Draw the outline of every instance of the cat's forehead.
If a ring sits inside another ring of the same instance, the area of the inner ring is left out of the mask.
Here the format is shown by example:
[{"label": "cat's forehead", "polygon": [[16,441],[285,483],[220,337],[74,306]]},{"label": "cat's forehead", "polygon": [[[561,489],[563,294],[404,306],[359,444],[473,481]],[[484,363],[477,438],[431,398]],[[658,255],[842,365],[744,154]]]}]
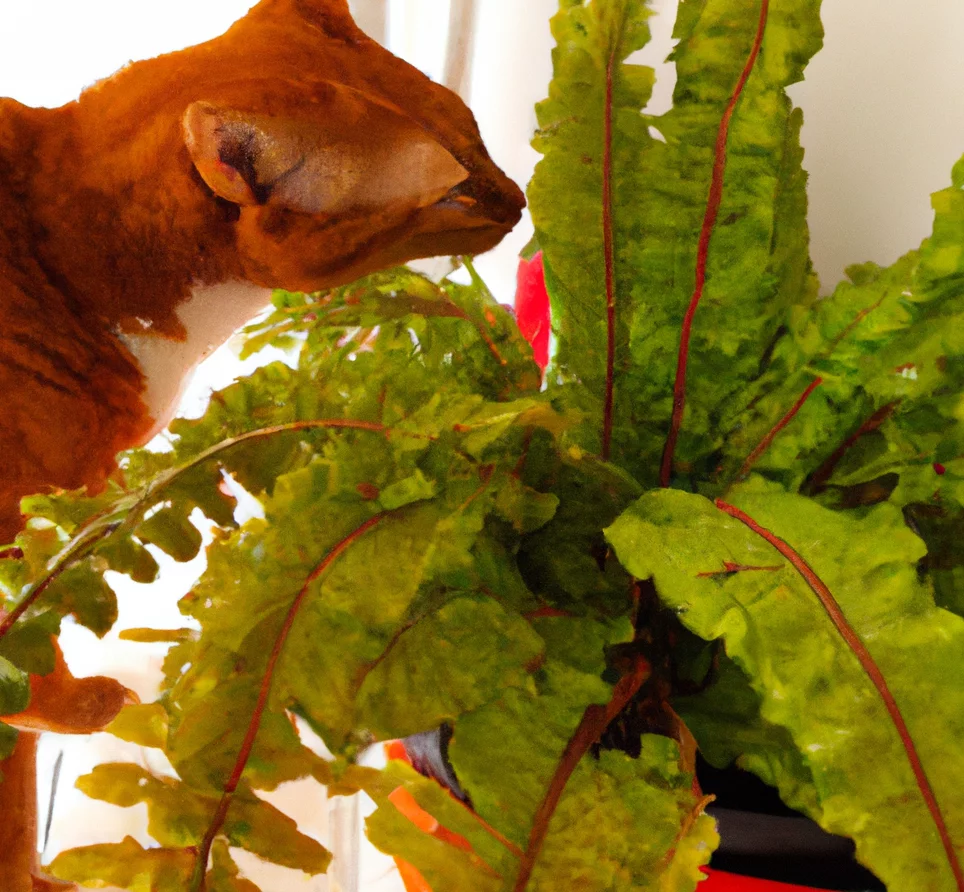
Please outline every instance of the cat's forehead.
[{"label": "cat's forehead", "polygon": [[315,31],[318,37],[351,45],[367,38],[354,22],[346,0],[261,0],[236,24],[257,22],[262,25],[264,20],[273,18],[282,21],[290,22],[299,19],[306,25]]},{"label": "cat's forehead", "polygon": [[359,29],[352,19],[345,0],[262,0],[223,37],[226,52],[243,52],[257,67],[259,58],[274,57],[290,64],[297,74],[290,82],[294,90],[309,91],[313,83],[322,97],[325,90],[324,82],[336,82],[367,94],[375,101],[392,105],[436,131],[448,129],[464,134],[467,130],[477,135],[474,118],[457,96],[433,82],[419,70],[393,55]]},{"label": "cat's forehead", "polygon": [[262,0],[223,35],[198,46],[134,64],[103,81],[81,96],[82,114],[103,120],[103,104],[115,119],[141,121],[156,113],[178,120],[186,108],[198,99],[256,114],[306,114],[315,122],[331,103],[329,113],[337,117],[345,112],[349,104],[330,100],[346,95],[331,85],[343,87],[373,103],[392,108],[424,128],[465,163],[483,163],[486,156],[474,117],[458,96],[435,83],[417,69],[388,52],[355,25],[344,0]]}]

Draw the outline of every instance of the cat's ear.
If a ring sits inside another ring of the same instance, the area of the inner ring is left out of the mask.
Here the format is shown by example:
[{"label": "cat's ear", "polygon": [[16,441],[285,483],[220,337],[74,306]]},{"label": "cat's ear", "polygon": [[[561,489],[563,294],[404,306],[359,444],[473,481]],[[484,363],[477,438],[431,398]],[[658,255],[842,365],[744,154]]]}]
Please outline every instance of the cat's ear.
[{"label": "cat's ear", "polygon": [[342,43],[353,44],[366,38],[364,34],[356,25],[350,10],[348,0],[260,0],[255,10],[281,21],[292,21],[299,18],[326,38]]},{"label": "cat's ear", "polygon": [[469,176],[467,170],[432,135],[405,117],[346,88],[332,85],[327,92],[323,120],[309,121],[241,112],[195,101],[184,114],[183,125],[186,145],[198,173],[215,194],[238,205],[270,205],[312,215],[331,216],[383,210],[402,212],[432,205]]},{"label": "cat's ear", "polygon": [[[283,146],[271,146],[270,141],[255,123],[230,110],[225,110],[205,102],[195,102],[187,109],[182,120],[185,142],[194,165],[203,180],[215,194],[222,198],[239,205],[264,204],[271,186],[260,170],[262,157],[283,154]],[[292,163],[298,162],[295,156]]]},{"label": "cat's ear", "polygon": [[350,17],[350,10],[348,0],[298,0],[298,5],[305,9],[310,9],[329,14]]}]

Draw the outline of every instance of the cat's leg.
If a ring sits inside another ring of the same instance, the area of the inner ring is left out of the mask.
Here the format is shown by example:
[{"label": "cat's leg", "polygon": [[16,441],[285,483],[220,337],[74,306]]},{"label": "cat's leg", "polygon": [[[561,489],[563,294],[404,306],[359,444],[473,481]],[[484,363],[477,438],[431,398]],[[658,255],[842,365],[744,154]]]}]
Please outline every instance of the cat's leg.
[{"label": "cat's leg", "polygon": [[8,892],[34,892],[33,875],[39,868],[39,858],[37,850],[38,829],[36,771],[37,734],[23,732],[19,735],[13,754],[0,763],[0,854],[0,888]]},{"label": "cat's leg", "polygon": [[54,638],[55,669],[46,676],[31,676],[31,701],[26,711],[1,717],[4,722],[18,729],[19,735],[13,754],[0,763],[0,888],[3,892],[51,892],[78,889],[74,884],[62,882],[42,873],[37,849],[38,835],[36,760],[39,733],[45,730],[69,734],[87,734],[102,730],[110,723],[124,705],[138,702],[135,694],[113,679],[105,677],[76,678],[70,673],[58,644]]}]

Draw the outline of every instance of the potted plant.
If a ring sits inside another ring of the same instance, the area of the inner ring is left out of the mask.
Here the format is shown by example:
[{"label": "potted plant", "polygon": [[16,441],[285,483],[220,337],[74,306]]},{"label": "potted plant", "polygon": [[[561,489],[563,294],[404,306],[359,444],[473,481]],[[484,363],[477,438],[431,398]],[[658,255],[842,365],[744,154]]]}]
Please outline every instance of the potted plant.
[{"label": "potted plant", "polygon": [[[962,549],[961,300],[964,271],[964,164],[934,199],[934,235],[890,267],[856,265],[830,297],[819,299],[809,260],[799,115],[785,94],[821,41],[818,0],[682,2],[678,19],[674,109],[656,118],[643,115],[653,72],[624,61],[648,39],[643,0],[564,1],[555,20],[554,80],[539,112],[541,162],[528,191],[552,312],[555,349],[544,378],[512,313],[494,300],[467,261],[465,284],[396,269],[320,295],[276,294],[274,314],[248,331],[247,352],[270,343],[298,350],[297,369],[275,362],[215,395],[204,418],[173,424],[171,451],[126,453],[113,486],[99,497],[57,492],[26,501],[32,520],[0,567],[9,612],[0,627],[5,665],[28,669],[47,656],[46,631],[67,613],[100,630],[113,610],[106,568],[149,580],[157,571],[148,544],[184,561],[202,546],[192,515],[198,509],[216,528],[205,574],[181,604],[185,629],[138,636],[172,643],[160,700],[125,708],[110,730],[166,754],[176,775],[160,777],[132,764],[101,766],[80,782],[88,794],[119,804],[147,803],[157,849],[116,841],[60,854],[50,869],[66,879],[133,889],[252,890],[231,859],[231,845],[312,874],[326,870],[329,854],[256,794],[298,777],[313,776],[334,796],[365,790],[379,806],[366,825],[373,843],[404,860],[411,888],[467,890],[695,888],[719,840],[696,764],[739,765],[778,789],[784,802],[856,844],[857,858],[891,890],[964,890],[964,826]],[[461,800],[397,759],[380,771],[357,764],[366,746],[448,725],[447,757],[465,795]],[[292,715],[318,731],[336,758],[324,760],[300,741]],[[235,522],[238,488],[258,497],[264,516]],[[0,676],[0,691],[24,684],[14,668]]]}]

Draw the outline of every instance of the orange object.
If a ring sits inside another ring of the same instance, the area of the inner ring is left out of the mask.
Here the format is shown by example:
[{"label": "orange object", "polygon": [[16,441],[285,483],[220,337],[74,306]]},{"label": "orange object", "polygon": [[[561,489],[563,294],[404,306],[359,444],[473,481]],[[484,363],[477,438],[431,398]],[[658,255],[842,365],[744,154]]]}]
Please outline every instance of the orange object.
[{"label": "orange object", "polygon": [[[443,826],[429,813],[422,808],[411,794],[403,787],[398,787],[388,797],[390,802],[407,818],[421,830],[447,843],[467,851],[472,851],[472,846],[464,837],[449,830]],[[414,866],[400,858],[394,859],[407,892],[433,892],[431,887],[419,871]],[[402,740],[396,740],[385,744],[386,757],[412,764]]]},{"label": "orange object", "polygon": [[399,858],[395,858],[396,865],[405,887],[406,892],[433,892],[431,887],[422,875],[414,866]]}]

